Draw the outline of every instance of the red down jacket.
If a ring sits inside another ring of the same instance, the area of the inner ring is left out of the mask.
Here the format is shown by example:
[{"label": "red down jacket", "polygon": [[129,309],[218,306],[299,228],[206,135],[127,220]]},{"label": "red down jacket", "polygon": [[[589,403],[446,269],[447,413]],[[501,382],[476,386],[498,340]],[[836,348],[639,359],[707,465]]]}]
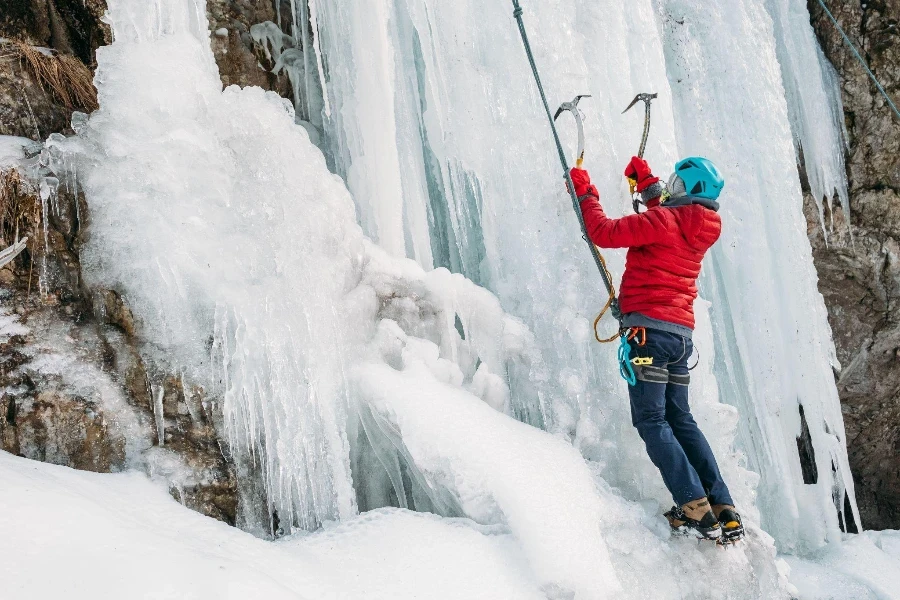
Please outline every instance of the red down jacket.
[{"label": "red down jacket", "polygon": [[619,292],[620,307],[623,314],[638,312],[648,317],[693,328],[695,324],[693,306],[697,293],[696,281],[701,269],[701,262],[706,252],[719,238],[721,231],[721,219],[716,212],[697,204],[668,208],[660,206],[658,200],[650,201],[646,212],[615,219],[606,216],[595,194],[597,189],[591,186],[588,195],[582,198],[581,207],[589,237],[600,248],[627,248],[626,265]]}]

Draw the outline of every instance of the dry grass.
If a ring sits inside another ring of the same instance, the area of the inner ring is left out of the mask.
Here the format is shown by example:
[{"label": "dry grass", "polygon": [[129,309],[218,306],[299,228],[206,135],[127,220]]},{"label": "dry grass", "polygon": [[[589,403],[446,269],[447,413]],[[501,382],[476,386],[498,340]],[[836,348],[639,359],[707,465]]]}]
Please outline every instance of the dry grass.
[{"label": "dry grass", "polygon": [[80,109],[90,112],[98,108],[97,92],[93,84],[93,76],[89,68],[74,56],[56,53],[47,54],[20,40],[6,40],[10,51],[36,79],[43,89],[47,90],[69,110]]},{"label": "dry grass", "polygon": [[0,245],[4,248],[28,234],[34,240],[34,234],[40,231],[41,223],[41,203],[37,192],[31,184],[24,180],[17,169],[13,168],[6,170],[0,170],[0,238]]}]

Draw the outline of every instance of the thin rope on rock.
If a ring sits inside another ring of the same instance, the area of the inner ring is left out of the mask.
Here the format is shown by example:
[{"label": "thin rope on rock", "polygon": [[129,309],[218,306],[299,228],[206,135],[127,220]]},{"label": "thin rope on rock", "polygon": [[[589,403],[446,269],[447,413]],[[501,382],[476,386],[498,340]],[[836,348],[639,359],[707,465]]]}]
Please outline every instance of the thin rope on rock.
[{"label": "thin rope on rock", "polygon": [[896,115],[900,120],[900,111],[888,94],[878,79],[869,67],[860,53],[838,22],[826,5],[823,0],[818,0],[823,9],[843,38],[845,42],[850,48],[855,56],[873,81],[879,91]]}]

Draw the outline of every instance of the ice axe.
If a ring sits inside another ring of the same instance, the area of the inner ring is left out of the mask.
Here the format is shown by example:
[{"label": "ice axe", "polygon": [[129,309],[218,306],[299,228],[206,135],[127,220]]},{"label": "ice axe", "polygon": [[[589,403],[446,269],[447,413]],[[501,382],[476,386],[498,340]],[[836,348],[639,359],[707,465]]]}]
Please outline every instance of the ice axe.
[{"label": "ice axe", "polygon": [[592,95],[578,95],[572,101],[561,104],[554,117],[555,122],[563,112],[568,111],[572,113],[575,119],[578,133],[578,142],[576,164],[576,168],[581,169],[583,164],[585,151],[585,138],[583,122],[584,116],[578,108],[578,104],[582,98],[588,98]]},{"label": "ice axe", "polygon": [[[658,97],[658,93],[641,93],[636,95],[632,102],[626,108],[622,114],[626,113],[640,101],[645,102],[645,117],[643,133],[639,151],[637,156],[643,158],[649,135],[651,120],[651,102]],[[636,181],[629,180],[635,214],[639,212],[639,207],[640,201],[635,197],[636,189]]]}]

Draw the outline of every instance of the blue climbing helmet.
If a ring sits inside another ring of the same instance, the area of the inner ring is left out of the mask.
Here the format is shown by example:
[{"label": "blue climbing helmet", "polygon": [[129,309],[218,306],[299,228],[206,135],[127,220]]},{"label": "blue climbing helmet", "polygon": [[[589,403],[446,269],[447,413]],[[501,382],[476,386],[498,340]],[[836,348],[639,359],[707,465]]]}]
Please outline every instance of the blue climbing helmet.
[{"label": "blue climbing helmet", "polygon": [[675,166],[675,170],[669,181],[668,190],[671,198],[687,197],[700,198],[716,201],[719,196],[724,185],[724,179],[714,164],[708,159],[701,157],[688,157],[678,162]]}]

